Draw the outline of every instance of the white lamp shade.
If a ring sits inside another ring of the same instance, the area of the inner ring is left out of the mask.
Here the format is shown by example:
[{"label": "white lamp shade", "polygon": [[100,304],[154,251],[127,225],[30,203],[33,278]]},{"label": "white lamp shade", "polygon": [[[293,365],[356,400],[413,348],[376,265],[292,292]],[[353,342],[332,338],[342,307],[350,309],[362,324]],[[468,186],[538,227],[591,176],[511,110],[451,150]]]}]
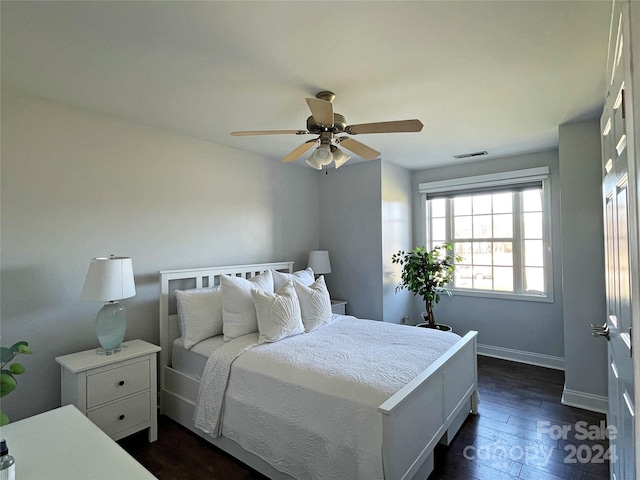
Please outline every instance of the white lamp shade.
[{"label": "white lamp shade", "polygon": [[348,161],[351,157],[347,155],[341,150],[337,147],[332,145],[331,148],[332,156],[333,154],[334,164],[336,169],[343,165],[346,161]]},{"label": "white lamp shade", "polygon": [[104,302],[115,301],[135,296],[136,292],[131,258],[127,257],[118,257],[113,256],[106,258],[95,258],[91,260],[80,299],[91,301],[100,301]]},{"label": "white lamp shade", "polygon": [[316,164],[321,166],[325,166],[330,164],[333,160],[333,156],[330,149],[330,146],[326,144],[322,144],[314,151],[309,160],[315,165]]},{"label": "white lamp shade", "polygon": [[308,266],[313,270],[314,274],[318,274],[318,275],[331,273],[331,266],[328,251],[311,251],[309,255]]},{"label": "white lamp shade", "polygon": [[311,157],[305,161],[307,164],[308,165],[315,169],[320,170],[322,170],[322,165],[321,165],[312,157]]}]

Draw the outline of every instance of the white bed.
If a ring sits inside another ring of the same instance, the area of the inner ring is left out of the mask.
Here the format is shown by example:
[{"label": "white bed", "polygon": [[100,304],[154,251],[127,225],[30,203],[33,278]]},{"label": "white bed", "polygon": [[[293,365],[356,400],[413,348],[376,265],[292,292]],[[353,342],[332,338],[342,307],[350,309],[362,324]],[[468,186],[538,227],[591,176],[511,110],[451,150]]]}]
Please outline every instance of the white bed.
[{"label": "white bed", "polygon": [[[410,373],[414,378],[396,391],[382,396],[380,405],[371,409],[377,417],[378,428],[374,445],[381,446],[381,469],[385,479],[426,478],[433,468],[433,448],[440,441],[449,442],[469,413],[476,413],[477,403],[476,332],[471,332],[460,339],[454,339],[455,344],[422,371]],[[161,271],[160,327],[161,347],[161,412],[202,436],[215,445],[271,478],[293,478],[281,471],[286,469],[258,449],[256,454],[255,446],[247,446],[242,438],[238,440],[243,446],[224,436],[214,437],[196,428],[193,420],[200,379],[208,353],[225,343],[221,338],[215,337],[200,342],[189,351],[182,349],[176,311],[175,290],[217,285],[219,276],[224,274],[249,278],[269,269],[289,272],[293,271],[293,262],[171,271]],[[248,360],[239,356],[234,379],[240,379],[247,372],[241,369]],[[416,332],[407,327],[399,327],[374,322],[384,328],[399,328],[401,333]],[[347,328],[354,319],[336,319],[341,321],[335,329]],[[270,426],[268,432],[256,432],[255,438],[267,438],[275,429]],[[313,332],[299,337],[298,342],[313,338]],[[228,412],[229,425],[239,416]]]}]

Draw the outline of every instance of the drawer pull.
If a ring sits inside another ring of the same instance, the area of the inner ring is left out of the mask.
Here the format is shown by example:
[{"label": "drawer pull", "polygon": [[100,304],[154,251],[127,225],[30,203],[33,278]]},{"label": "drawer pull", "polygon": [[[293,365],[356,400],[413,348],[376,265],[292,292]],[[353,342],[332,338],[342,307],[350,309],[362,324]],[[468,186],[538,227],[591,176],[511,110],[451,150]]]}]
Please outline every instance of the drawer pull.
[{"label": "drawer pull", "polygon": [[118,384],[119,386],[123,386],[125,383],[124,379],[123,381],[122,379]]},{"label": "drawer pull", "polygon": [[119,420],[124,420],[125,416],[124,414],[123,414],[119,416]]}]

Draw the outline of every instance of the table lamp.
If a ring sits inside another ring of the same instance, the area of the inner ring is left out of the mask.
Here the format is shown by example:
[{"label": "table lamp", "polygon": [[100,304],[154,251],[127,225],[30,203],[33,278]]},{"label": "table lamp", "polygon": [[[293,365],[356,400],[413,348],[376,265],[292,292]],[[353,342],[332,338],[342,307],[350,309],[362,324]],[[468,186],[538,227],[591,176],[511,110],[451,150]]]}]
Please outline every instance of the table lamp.
[{"label": "table lamp", "polygon": [[96,352],[110,355],[120,351],[122,342],[127,328],[126,313],[125,307],[117,301],[132,297],[136,294],[131,257],[117,257],[112,255],[108,257],[98,257],[91,260],[80,299],[88,301],[97,301],[106,302],[97,314],[96,323],[97,337],[102,348]]},{"label": "table lamp", "polygon": [[308,261],[308,265],[313,271],[316,276],[331,273],[331,266],[328,251],[311,251],[309,255]]}]

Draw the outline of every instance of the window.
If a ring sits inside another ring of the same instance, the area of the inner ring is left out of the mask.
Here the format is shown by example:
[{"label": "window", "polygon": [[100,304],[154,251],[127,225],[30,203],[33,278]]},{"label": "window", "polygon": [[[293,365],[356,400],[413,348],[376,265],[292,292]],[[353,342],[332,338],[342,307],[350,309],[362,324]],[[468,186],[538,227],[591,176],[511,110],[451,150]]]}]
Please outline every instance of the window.
[{"label": "window", "polygon": [[420,184],[420,190],[425,201],[426,244],[430,249],[445,243],[454,243],[455,253],[463,259],[457,265],[454,282],[451,288],[459,293],[505,296],[517,296],[528,299],[552,300],[551,252],[549,242],[548,167],[499,174]]}]

